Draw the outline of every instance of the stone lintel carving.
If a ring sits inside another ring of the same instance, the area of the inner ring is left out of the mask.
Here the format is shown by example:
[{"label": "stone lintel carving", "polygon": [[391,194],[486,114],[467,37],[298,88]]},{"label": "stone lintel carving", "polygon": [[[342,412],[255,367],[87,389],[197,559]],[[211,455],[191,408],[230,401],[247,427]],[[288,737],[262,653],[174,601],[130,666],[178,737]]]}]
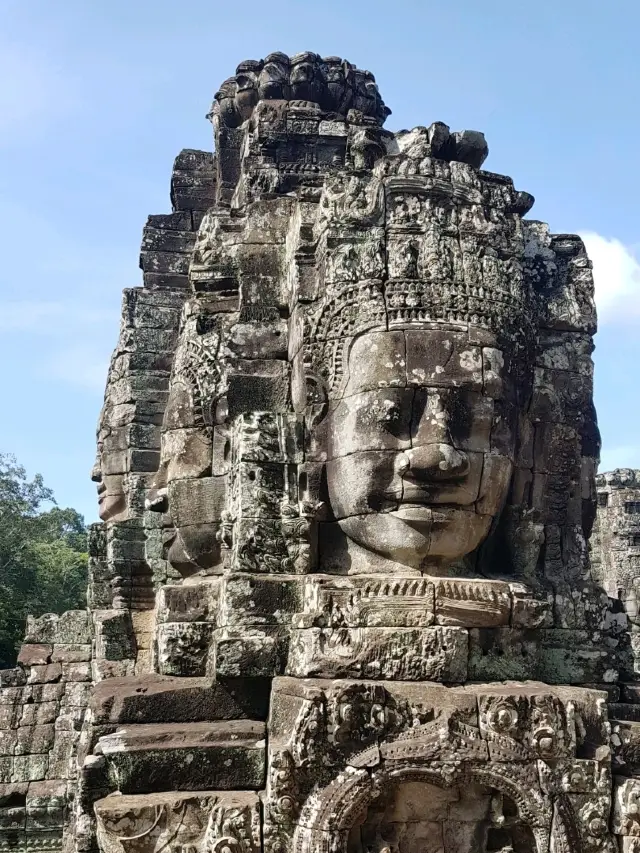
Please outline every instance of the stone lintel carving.
[{"label": "stone lintel carving", "polygon": [[201,791],[195,793],[176,793],[171,796],[151,794],[129,795],[111,795],[96,802],[95,811],[97,817],[98,837],[101,849],[108,853],[152,853],[160,849],[174,851],[184,850],[241,853],[259,853],[261,848],[260,809],[257,795],[249,792]]},{"label": "stone lintel carving", "polygon": [[[315,849],[323,836],[326,849],[342,849],[355,828],[365,844],[365,832],[381,831],[391,844],[398,841],[393,832],[406,833],[407,812],[421,808],[421,819],[437,834],[462,833],[468,842],[503,837],[522,842],[529,836],[543,846],[515,846],[522,850],[613,850],[606,831],[611,801],[611,775],[604,695],[595,691],[550,688],[541,684],[481,685],[447,689],[436,685],[312,680],[278,679],[274,684],[273,707],[265,820],[268,827],[269,849],[281,849],[284,838],[298,850]],[[475,807],[463,812],[461,805],[467,788],[474,790]]]}]

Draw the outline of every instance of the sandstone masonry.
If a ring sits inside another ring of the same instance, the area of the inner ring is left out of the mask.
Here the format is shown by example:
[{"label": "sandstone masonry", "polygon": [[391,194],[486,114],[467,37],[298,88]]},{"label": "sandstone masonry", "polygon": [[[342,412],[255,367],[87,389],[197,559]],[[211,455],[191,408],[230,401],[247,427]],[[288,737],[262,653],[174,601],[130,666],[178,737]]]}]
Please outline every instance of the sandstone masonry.
[{"label": "sandstone masonry", "polygon": [[393,134],[382,127],[389,113],[372,75],[337,57],[275,54],[242,63],[217,92],[211,112],[216,152],[183,151],[176,160],[171,183],[172,214],[150,217],[142,235],[143,287],[124,291],[120,337],[109,369],[95,471],[102,523],[91,528],[88,610],[31,620],[17,668],[0,673],[0,845],[3,849],[106,853],[640,853],[640,692],[637,688],[635,517],[640,518],[640,478],[628,471],[596,476],[599,440],[592,395],[595,316],[591,267],[581,240],[526,217],[535,200],[506,177],[481,169],[489,149],[479,131],[453,132],[441,122]]}]

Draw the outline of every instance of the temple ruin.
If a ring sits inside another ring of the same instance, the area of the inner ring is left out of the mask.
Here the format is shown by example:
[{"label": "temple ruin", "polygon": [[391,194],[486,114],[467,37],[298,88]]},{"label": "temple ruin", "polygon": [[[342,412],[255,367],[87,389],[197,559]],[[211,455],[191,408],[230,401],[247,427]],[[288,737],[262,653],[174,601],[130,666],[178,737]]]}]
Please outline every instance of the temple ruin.
[{"label": "temple ruin", "polygon": [[85,853],[640,853],[640,637],[636,586],[640,578],[640,474],[627,470],[596,476],[600,443],[593,403],[593,339],[596,323],[591,266],[579,236],[553,233],[528,215],[534,200],[507,177],[481,169],[489,150],[482,134],[436,123],[394,133],[382,127],[389,114],[372,75],[337,57],[274,54],[244,63],[219,87],[210,114],[215,152],[181,151],[171,176],[171,214],[149,216],[140,249],[143,286],[124,291],[119,339],[109,369],[94,471],[102,522],[91,527],[88,609],[30,620],[17,668],[0,672],[0,850]]}]

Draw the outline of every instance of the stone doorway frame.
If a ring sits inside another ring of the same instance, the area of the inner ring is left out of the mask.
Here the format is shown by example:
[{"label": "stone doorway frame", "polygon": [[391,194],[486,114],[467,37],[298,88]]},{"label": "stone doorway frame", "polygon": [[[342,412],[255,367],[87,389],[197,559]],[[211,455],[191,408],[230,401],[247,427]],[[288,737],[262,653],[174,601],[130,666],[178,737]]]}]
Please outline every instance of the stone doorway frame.
[{"label": "stone doorway frame", "polygon": [[446,762],[435,760],[407,762],[383,761],[370,773],[365,769],[349,766],[339,773],[331,783],[309,797],[303,806],[293,838],[293,853],[346,853],[349,832],[359,819],[363,819],[370,806],[385,788],[416,780],[442,788],[458,787],[470,782],[475,782],[509,797],[517,807],[520,820],[531,829],[536,845],[536,853],[583,853],[599,849],[583,843],[573,807],[566,795],[558,794],[555,799],[541,797],[538,793],[516,779],[522,772],[522,766],[509,762],[500,765],[502,772],[497,772],[494,766],[485,766],[458,758]]}]

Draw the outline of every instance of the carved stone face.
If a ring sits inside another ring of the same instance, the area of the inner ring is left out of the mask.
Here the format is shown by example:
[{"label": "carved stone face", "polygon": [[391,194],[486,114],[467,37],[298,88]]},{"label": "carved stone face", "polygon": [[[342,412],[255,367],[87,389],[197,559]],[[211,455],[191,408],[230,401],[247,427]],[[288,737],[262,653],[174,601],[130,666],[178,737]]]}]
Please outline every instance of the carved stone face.
[{"label": "carved stone face", "polygon": [[221,119],[224,124],[230,127],[235,127],[242,121],[237,107],[235,101],[237,90],[237,83],[235,78],[231,78],[223,82],[218,91],[214,96]]},{"label": "carved stone face", "polygon": [[326,71],[328,98],[327,109],[337,111],[344,109],[347,98],[347,82],[345,65],[341,59],[337,57],[328,57],[323,60]]},{"label": "carved stone face", "polygon": [[224,402],[216,399],[219,380],[218,357],[220,342],[220,332],[217,324],[211,321],[203,305],[196,299],[185,303],[182,326],[174,360],[163,422],[159,464],[149,498],[150,509],[165,513],[166,526],[173,529],[171,541],[165,541],[167,559],[185,575],[200,569],[209,569],[219,561],[220,547],[217,537],[224,491],[219,477],[212,476],[214,429],[217,418],[225,420]]},{"label": "carved stone face", "polygon": [[340,400],[331,401],[326,419],[327,483],[332,512],[346,536],[362,547],[395,562],[417,568],[447,564],[473,551],[484,540],[506,497],[512,470],[516,434],[505,413],[514,409],[505,405],[508,385],[501,352],[494,347],[470,342],[468,331],[409,329],[366,333],[353,340],[348,359],[348,380]]},{"label": "carved stone face", "polygon": [[275,53],[266,57],[264,66],[260,73],[258,82],[260,98],[267,99],[287,99],[289,96],[289,59],[285,54]]},{"label": "carved stone face", "polygon": [[353,106],[365,115],[375,115],[376,99],[373,90],[377,92],[377,88],[371,75],[364,72],[358,72],[355,77],[355,96]]},{"label": "carved stone face", "polygon": [[237,88],[235,100],[237,108],[242,120],[249,118],[258,100],[258,78],[261,68],[260,63],[249,60],[240,64],[236,71],[236,78]]},{"label": "carved stone face", "polygon": [[98,451],[95,463],[91,471],[91,480],[97,484],[99,518],[104,522],[111,521],[121,521],[127,518],[128,510],[128,504],[124,486],[124,474],[118,469],[123,467],[120,462],[122,454],[110,446],[109,437],[98,442]]},{"label": "carved stone face", "polygon": [[291,71],[290,80],[292,97],[297,100],[307,100],[315,103],[320,99],[323,87],[318,65],[318,58],[315,54],[303,53],[291,58]]}]

